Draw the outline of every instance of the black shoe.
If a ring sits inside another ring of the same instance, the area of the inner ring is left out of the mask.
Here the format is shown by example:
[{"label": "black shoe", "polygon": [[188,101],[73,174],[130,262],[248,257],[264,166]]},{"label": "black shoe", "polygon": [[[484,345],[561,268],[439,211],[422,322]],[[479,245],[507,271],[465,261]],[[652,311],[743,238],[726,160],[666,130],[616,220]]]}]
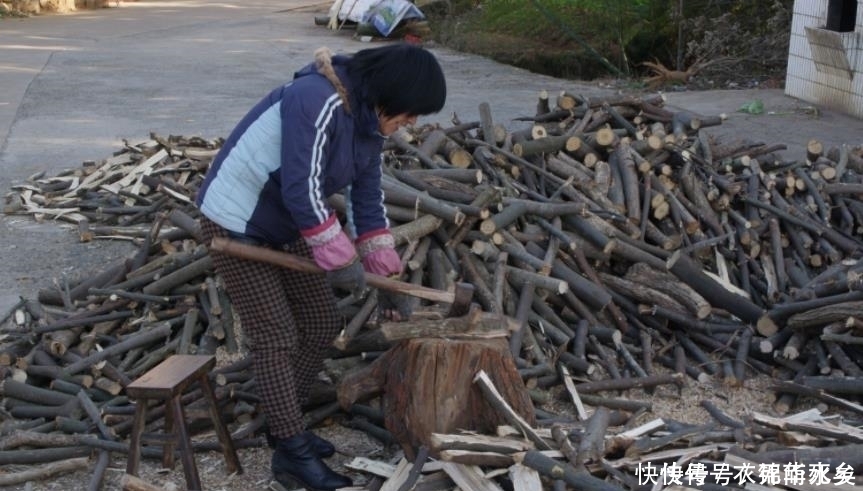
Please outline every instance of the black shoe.
[{"label": "black shoe", "polygon": [[352,480],[346,476],[337,473],[332,470],[316,455],[309,432],[304,432],[289,438],[277,440],[272,459],[272,471],[276,480],[288,489],[299,486],[316,491],[332,491],[336,489],[352,485]]},{"label": "black shoe", "polygon": [[325,458],[329,457],[335,454],[336,450],[334,445],[329,441],[317,435],[311,431],[306,430],[306,432],[313,450],[318,457]]},{"label": "black shoe", "polygon": [[[313,449],[316,455],[322,458],[327,458],[335,454],[336,449],[332,443],[318,436],[314,433],[308,430],[304,433],[308,435]],[[268,429],[265,429],[265,434],[268,445],[271,449],[276,447],[277,439]]]}]

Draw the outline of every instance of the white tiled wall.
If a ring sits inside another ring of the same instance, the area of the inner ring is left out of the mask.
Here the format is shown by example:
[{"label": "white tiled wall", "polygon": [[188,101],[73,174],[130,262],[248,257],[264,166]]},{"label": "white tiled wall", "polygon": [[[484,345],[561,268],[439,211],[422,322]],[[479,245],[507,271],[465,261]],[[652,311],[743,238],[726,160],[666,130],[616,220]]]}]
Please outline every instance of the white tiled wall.
[{"label": "white tiled wall", "polygon": [[863,0],[858,0],[856,27],[855,32],[843,33],[838,34],[851,70],[846,76],[838,75],[836,70],[826,69],[822,62],[820,71],[816,65],[805,27],[822,28],[826,25],[828,0],[795,0],[791,34],[785,92],[790,96],[846,113],[863,119]]}]

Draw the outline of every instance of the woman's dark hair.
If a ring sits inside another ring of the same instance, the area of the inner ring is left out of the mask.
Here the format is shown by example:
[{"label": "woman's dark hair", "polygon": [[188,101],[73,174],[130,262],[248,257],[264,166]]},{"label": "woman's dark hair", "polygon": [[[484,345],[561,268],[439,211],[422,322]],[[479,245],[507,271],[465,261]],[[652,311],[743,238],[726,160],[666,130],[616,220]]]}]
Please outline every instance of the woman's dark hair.
[{"label": "woman's dark hair", "polygon": [[382,47],[362,50],[351,57],[348,62],[348,72],[356,94],[361,101],[381,110],[385,114],[389,116],[405,113],[412,115],[425,115],[435,113],[442,109],[446,98],[446,86],[442,69],[433,54],[423,48],[408,44],[396,44]]}]

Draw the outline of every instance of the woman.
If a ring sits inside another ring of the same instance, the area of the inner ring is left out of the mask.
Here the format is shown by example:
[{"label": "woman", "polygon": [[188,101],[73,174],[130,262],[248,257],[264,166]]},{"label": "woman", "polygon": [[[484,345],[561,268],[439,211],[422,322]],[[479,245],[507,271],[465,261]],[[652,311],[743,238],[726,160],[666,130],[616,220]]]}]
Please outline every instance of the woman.
[{"label": "woman", "polygon": [[[334,446],[304,428],[301,408],[322,365],[323,354],[342,327],[331,286],[359,294],[365,289],[364,271],[389,276],[400,273],[401,265],[385,215],[381,185],[381,152],[384,139],[400,127],[416,123],[417,116],[438,112],[444,105],[446,90],[443,72],[432,54],[416,45],[400,44],[360,51],[352,56],[332,56],[324,49],[315,52],[315,62],[296,72],[292,81],[272,91],[241,120],[216,156],[197,197],[205,240],[223,237],[309,256],[328,273],[326,277],[304,274],[220,254],[212,256],[248,338],[258,389],[275,444],[271,468],[278,482],[326,491],[350,485],[352,480],[331,470],[321,459],[334,454]],[[379,308],[384,316],[396,321],[407,315],[406,303],[380,290]],[[345,229],[325,200],[328,196],[344,190],[349,205]]]}]

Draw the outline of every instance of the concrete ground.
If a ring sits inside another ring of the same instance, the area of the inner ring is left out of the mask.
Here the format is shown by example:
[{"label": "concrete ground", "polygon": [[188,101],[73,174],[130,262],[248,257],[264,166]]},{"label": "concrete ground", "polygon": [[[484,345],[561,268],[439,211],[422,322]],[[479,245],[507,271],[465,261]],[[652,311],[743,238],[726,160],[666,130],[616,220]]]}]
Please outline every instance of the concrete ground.
[{"label": "concrete ground", "polygon": [[[123,140],[141,141],[151,133],[212,137],[225,136],[246,110],[273,87],[289,79],[294,71],[308,62],[314,49],[326,45],[336,52],[352,52],[371,45],[353,39],[350,31],[335,32],[313,24],[314,13],[325,13],[331,3],[308,0],[155,0],[120,3],[120,7],[0,21],[0,178],[0,189],[5,195],[10,186],[39,171],[54,172],[80,166],[83,160],[99,160],[122,148]],[[817,137],[829,147],[843,143],[862,144],[863,121],[826,111],[788,97],[779,90],[750,90],[742,91],[674,92],[667,94],[669,105],[710,115],[728,113],[726,124],[711,130],[720,134],[788,145],[787,158],[801,158],[806,140]],[[103,264],[130,251],[128,245],[103,242],[79,243],[69,228],[50,223],[35,223],[30,216],[0,216],[0,319],[21,296],[32,298],[39,288],[97,270]],[[596,83],[581,83],[538,75],[475,56],[433,47],[448,77],[449,98],[445,110],[419,122],[448,124],[454,112],[462,121],[477,120],[479,102],[490,102],[495,120],[516,128],[513,117],[533,114],[537,92],[566,90],[589,96],[612,94],[613,90]],[[742,104],[759,97],[769,113],[757,117],[736,112]]]}]

